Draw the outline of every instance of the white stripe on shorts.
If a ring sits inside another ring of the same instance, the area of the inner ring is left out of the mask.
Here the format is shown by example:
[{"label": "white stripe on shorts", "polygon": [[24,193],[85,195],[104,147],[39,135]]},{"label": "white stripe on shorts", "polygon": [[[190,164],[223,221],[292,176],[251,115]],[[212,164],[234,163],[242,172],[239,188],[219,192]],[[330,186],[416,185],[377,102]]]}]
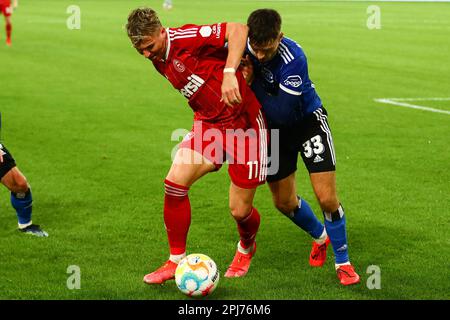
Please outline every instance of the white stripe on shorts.
[{"label": "white stripe on shorts", "polygon": [[327,117],[327,116],[322,113],[322,109],[317,109],[317,110],[313,112],[316,116],[317,120],[320,121],[321,125],[320,126],[323,132],[325,132],[327,136],[327,141],[329,146],[332,159],[333,165],[336,165],[336,159],[335,155],[334,146],[332,138],[331,131],[326,121]]}]

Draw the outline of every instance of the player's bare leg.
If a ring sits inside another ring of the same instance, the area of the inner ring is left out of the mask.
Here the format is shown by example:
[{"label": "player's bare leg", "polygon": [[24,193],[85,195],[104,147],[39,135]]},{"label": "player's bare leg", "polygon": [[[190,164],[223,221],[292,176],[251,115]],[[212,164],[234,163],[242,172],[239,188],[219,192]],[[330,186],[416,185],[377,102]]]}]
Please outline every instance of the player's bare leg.
[{"label": "player's bare leg", "polygon": [[189,187],[196,181],[209,172],[215,170],[215,165],[198,153],[190,149],[184,148],[180,148],[177,152],[174,160],[165,181],[164,220],[168,236],[170,251],[170,257],[162,267],[144,277],[144,282],[151,284],[161,284],[166,281],[174,278],[176,268],[179,262],[186,254],[186,241],[191,219],[191,210],[188,195]]},{"label": "player's bare leg", "polygon": [[251,189],[245,189],[237,186],[231,182],[229,194],[230,194],[230,210],[233,217],[236,221],[238,225],[238,230],[240,235],[240,239],[236,253],[232,262],[225,274],[225,277],[243,277],[248,271],[252,258],[256,252],[256,243],[255,239],[260,223],[260,217],[258,211],[253,206],[253,199],[257,188]]},{"label": "player's bare leg", "polygon": [[349,259],[344,210],[339,201],[337,196],[336,185],[336,176],[334,171],[328,171],[330,172],[312,173],[311,172],[310,177],[314,192],[323,211],[325,219],[325,226],[332,245],[336,260],[335,265],[338,277],[342,285],[349,285],[358,283],[360,279],[359,275],[355,272],[353,267],[350,263]]},{"label": "player's bare leg", "polygon": [[16,167],[14,167],[5,174],[1,180],[1,183],[7,187],[11,192],[18,193],[25,193],[29,188],[28,182],[22,172]]},{"label": "player's bare leg", "polygon": [[285,178],[277,181],[268,183],[272,196],[273,202],[276,208],[283,214],[288,216],[297,207],[298,203],[295,176],[295,172]]},{"label": "player's bare leg", "polygon": [[269,187],[271,191],[274,205],[278,210],[289,218],[298,226],[311,235],[314,239],[309,259],[310,265],[317,267],[323,266],[326,260],[326,251],[329,241],[325,229],[309,207],[308,203],[297,195],[295,172],[287,177],[277,181],[269,182]]},{"label": "player's bare leg", "polygon": [[31,190],[25,177],[17,167],[14,167],[2,177],[1,182],[4,185],[11,191],[11,202],[17,214],[19,230],[22,232],[40,237],[47,237],[48,233],[42,230],[39,225],[33,224],[31,219],[32,213],[32,199]]}]

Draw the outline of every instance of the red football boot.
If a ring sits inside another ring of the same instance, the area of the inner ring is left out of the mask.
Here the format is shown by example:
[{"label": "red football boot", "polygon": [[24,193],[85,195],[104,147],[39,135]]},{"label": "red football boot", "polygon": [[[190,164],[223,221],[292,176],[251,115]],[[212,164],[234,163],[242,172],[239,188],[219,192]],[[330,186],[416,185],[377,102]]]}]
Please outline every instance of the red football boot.
[{"label": "red football boot", "polygon": [[326,260],[326,254],[327,248],[330,243],[330,240],[328,236],[327,236],[326,240],[323,244],[319,245],[316,241],[313,241],[313,244],[309,259],[309,262],[311,266],[316,267],[322,267],[324,264]]},{"label": "red football boot", "polygon": [[228,278],[237,277],[241,277],[246,275],[250,266],[251,260],[254,255],[255,255],[256,251],[256,242],[254,242],[253,249],[250,253],[246,254],[241,253],[237,248],[237,250],[233,260],[231,264],[226,272],[224,276]]},{"label": "red football boot", "polygon": [[175,277],[175,271],[178,265],[170,260],[168,260],[164,265],[155,271],[149,274],[145,275],[143,281],[148,284],[161,284],[168,280],[174,279]]},{"label": "red football boot", "polygon": [[339,279],[341,284],[345,286],[359,283],[360,282],[360,278],[358,274],[355,271],[352,265],[343,265],[341,266],[340,266],[336,269],[337,275]]},{"label": "red football boot", "polygon": [[11,46],[12,45],[11,38],[7,38],[6,43],[7,46]]}]

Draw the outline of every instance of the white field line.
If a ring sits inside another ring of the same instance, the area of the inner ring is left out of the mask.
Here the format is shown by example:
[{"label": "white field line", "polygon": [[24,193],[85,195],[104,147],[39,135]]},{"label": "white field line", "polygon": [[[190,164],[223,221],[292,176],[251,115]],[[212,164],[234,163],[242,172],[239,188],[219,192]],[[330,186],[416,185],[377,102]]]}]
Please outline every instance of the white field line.
[{"label": "white field line", "polygon": [[450,98],[381,98],[379,99],[374,99],[374,101],[381,103],[389,104],[399,106],[427,111],[438,113],[450,114],[450,111],[442,110],[428,107],[424,106],[416,105],[410,103],[402,102],[400,101],[450,101]]},{"label": "white field line", "polygon": [[450,101],[450,97],[446,98],[435,97],[433,98],[389,98],[390,100],[399,101]]}]

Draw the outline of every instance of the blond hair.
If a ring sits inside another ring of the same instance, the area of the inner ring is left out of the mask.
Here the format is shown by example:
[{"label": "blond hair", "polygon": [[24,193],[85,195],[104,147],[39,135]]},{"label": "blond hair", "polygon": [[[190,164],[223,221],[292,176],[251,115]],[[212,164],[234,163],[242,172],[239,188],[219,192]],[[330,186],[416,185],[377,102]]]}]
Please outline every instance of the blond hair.
[{"label": "blond hair", "polygon": [[128,18],[128,22],[126,26],[128,36],[135,47],[140,46],[141,42],[145,37],[153,35],[160,30],[162,26],[157,14],[153,9],[145,7],[141,7],[134,10],[129,14]]}]

